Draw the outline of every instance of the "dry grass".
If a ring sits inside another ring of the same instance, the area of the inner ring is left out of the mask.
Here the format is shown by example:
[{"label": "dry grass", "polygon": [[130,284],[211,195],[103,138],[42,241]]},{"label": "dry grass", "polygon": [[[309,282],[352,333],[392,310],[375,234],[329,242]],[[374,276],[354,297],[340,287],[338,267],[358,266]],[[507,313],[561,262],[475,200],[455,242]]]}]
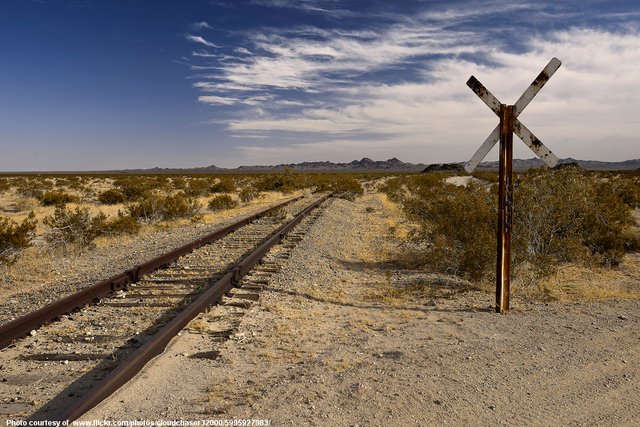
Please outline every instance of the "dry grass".
[{"label": "dry grass", "polygon": [[[3,280],[0,283],[0,291],[4,298],[8,298],[17,293],[39,288],[42,283],[55,281],[56,277],[54,266],[60,259],[51,252],[41,247],[30,247],[25,250],[14,264],[2,267]],[[15,283],[20,283],[19,287],[15,287]]]},{"label": "dry grass", "polygon": [[469,282],[442,275],[426,273],[424,278],[413,283],[405,284],[395,284],[388,280],[384,282],[371,284],[363,294],[363,298],[369,301],[381,303],[394,306],[401,306],[410,303],[414,303],[423,304],[427,303],[432,299],[452,299],[460,294],[474,290],[487,291],[492,291],[487,287],[473,285]]},{"label": "dry grass", "polygon": [[540,284],[540,291],[551,298],[562,302],[585,301],[595,301],[609,299],[640,299],[640,254],[627,254],[621,266],[617,269],[595,268],[590,269],[578,266],[568,266]]}]

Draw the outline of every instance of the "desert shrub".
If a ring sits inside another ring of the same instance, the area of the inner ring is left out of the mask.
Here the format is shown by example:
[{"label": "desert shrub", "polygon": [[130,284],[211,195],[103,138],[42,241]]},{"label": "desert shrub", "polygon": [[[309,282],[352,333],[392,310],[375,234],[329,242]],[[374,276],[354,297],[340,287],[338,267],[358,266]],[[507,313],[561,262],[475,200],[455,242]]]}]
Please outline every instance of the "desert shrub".
[{"label": "desert shrub", "polygon": [[514,240],[516,260],[532,260],[533,264],[539,268],[542,275],[554,271],[556,262],[571,261],[585,263],[595,262],[609,266],[618,264],[624,254],[624,243],[625,230],[632,225],[632,219],[629,209],[615,192],[613,184],[609,181],[594,182],[593,177],[576,168],[567,167],[556,171],[542,170],[529,172],[519,179],[519,186],[515,194]]},{"label": "desert shrub", "polygon": [[50,228],[45,234],[45,240],[55,247],[63,247],[66,252],[70,246],[84,247],[91,246],[94,239],[103,233],[104,225],[107,220],[106,214],[100,213],[95,216],[91,216],[88,208],[84,208],[76,207],[74,211],[62,206],[57,206],[53,214],[44,218],[43,223]]},{"label": "desert shrub", "polygon": [[184,177],[180,176],[176,177],[172,177],[172,183],[173,187],[177,190],[183,190],[187,188],[187,181]]},{"label": "desert shrub", "polygon": [[618,176],[611,179],[610,184],[615,194],[628,206],[634,208],[640,208],[640,178],[631,176]]},{"label": "desert shrub", "polygon": [[164,189],[168,189],[168,178],[159,176],[158,177],[142,176],[128,176],[124,177],[117,177],[114,181],[114,186],[122,192],[127,198],[127,200],[132,201],[147,197],[153,190]]},{"label": "desert shrub", "polygon": [[379,190],[388,196],[390,200],[391,200],[399,204],[402,200],[403,194],[404,193],[403,188],[404,182],[401,177],[395,177],[387,179],[380,187]]},{"label": "desert shrub", "polygon": [[0,178],[0,193],[10,190],[11,186],[11,181],[7,178]]},{"label": "desert shrub", "polygon": [[62,191],[54,190],[43,193],[39,200],[43,206],[60,206],[68,203],[75,202],[79,199],[77,197]]},{"label": "desert shrub", "polygon": [[[559,170],[535,170],[519,176],[516,182],[512,249],[514,264],[514,276],[525,270],[533,272],[533,280],[538,280],[556,271],[563,262],[575,262],[587,265],[594,263],[611,266],[619,262],[629,244],[625,239],[632,221],[629,209],[615,193],[610,182],[594,180],[592,176],[575,168],[564,168]],[[427,244],[424,260],[435,269],[479,281],[491,280],[495,275],[496,225],[497,196],[495,185],[490,190],[472,183],[466,187],[457,187],[452,185],[416,186],[411,189],[412,196],[403,198],[403,206],[406,212],[422,223],[421,230],[414,235],[416,239]]]},{"label": "desert shrub", "polygon": [[236,185],[232,177],[221,177],[215,184],[211,185],[210,189],[209,189],[211,193],[230,193],[236,191]]},{"label": "desert shrub", "polygon": [[116,204],[123,203],[127,201],[127,197],[122,191],[115,189],[109,189],[102,192],[98,195],[98,200],[103,204],[108,205],[112,205]]},{"label": "desert shrub", "polygon": [[140,231],[140,224],[136,219],[129,215],[121,211],[118,211],[118,215],[114,218],[108,220],[104,222],[101,232],[101,234],[106,235],[137,234]]},{"label": "desert shrub", "polygon": [[263,194],[251,187],[244,187],[246,188],[242,188],[238,193],[238,196],[241,202],[246,203],[248,203],[258,198],[263,197]]},{"label": "desert shrub", "polygon": [[334,196],[337,197],[353,201],[356,197],[364,194],[364,190],[362,186],[355,177],[346,175],[335,175],[330,186],[330,191],[334,191]]},{"label": "desert shrub", "polygon": [[497,183],[499,179],[498,174],[497,172],[487,171],[478,171],[472,173],[472,176],[480,180],[487,181],[493,183]]},{"label": "desert shrub", "polygon": [[204,178],[191,178],[188,184],[185,189],[185,193],[190,196],[200,196],[208,194],[210,192],[211,184],[211,180]]},{"label": "desert shrub", "polygon": [[257,190],[262,192],[269,191],[279,191],[283,193],[290,193],[297,190],[311,187],[310,186],[308,174],[302,174],[294,172],[287,167],[282,173],[263,175],[258,176],[253,183],[253,187]]},{"label": "desert shrub", "polygon": [[495,194],[475,184],[464,187],[450,184],[440,184],[422,188],[418,196],[405,198],[404,209],[413,217],[424,223],[423,228],[414,235],[415,239],[428,241],[428,248],[424,255],[424,261],[435,270],[461,276],[476,281],[488,280],[496,273],[492,270],[495,259],[496,231]]},{"label": "desert shrub", "polygon": [[231,209],[237,207],[238,203],[231,196],[227,194],[222,194],[213,197],[209,200],[208,204],[208,208],[213,211],[217,211]]},{"label": "desert shrub", "polygon": [[428,198],[433,190],[442,186],[447,175],[440,173],[423,173],[389,178],[379,189],[390,198],[389,199],[397,203],[403,203],[404,199],[408,197]]},{"label": "desert shrub", "polygon": [[15,181],[17,193],[26,197],[31,197],[41,199],[44,192],[52,189],[53,185],[48,181],[44,181],[37,178],[27,178],[21,177]]},{"label": "desert shrub", "polygon": [[191,219],[197,219],[200,210],[200,206],[195,198],[189,197],[183,192],[179,192],[174,195],[147,194],[146,196],[137,202],[130,204],[126,207],[127,215],[148,224],[164,220],[170,220],[182,218]]},{"label": "desert shrub", "polygon": [[19,224],[5,217],[0,217],[0,263],[9,263],[15,260],[21,250],[29,246],[35,233],[37,221],[34,212],[31,212],[26,219]]}]

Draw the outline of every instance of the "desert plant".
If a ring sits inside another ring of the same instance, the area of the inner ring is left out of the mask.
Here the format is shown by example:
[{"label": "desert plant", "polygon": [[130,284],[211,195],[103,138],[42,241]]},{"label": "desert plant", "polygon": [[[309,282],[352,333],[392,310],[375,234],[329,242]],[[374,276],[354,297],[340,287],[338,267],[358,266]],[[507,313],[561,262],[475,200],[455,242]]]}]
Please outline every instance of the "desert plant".
[{"label": "desert plant", "polygon": [[43,206],[61,206],[71,202],[75,202],[79,199],[77,197],[62,191],[54,190],[43,193],[39,200]]},{"label": "desert plant", "polygon": [[208,208],[213,211],[217,211],[231,209],[237,207],[238,203],[231,196],[227,194],[222,194],[213,197],[209,200],[208,204]]},{"label": "desert plant", "polygon": [[548,170],[532,171],[522,176],[515,197],[516,212],[514,220],[514,242],[516,260],[529,260],[541,270],[539,274],[544,275],[554,271],[558,262],[572,261],[587,264],[593,262],[611,266],[618,264],[624,254],[624,243],[625,230],[633,224],[629,209],[616,194],[610,182],[595,182],[591,176],[576,168],[567,167],[556,171]]},{"label": "desert plant", "polygon": [[84,247],[91,246],[95,238],[101,234],[107,219],[106,215],[100,213],[95,216],[91,216],[88,208],[84,208],[76,207],[73,211],[63,206],[58,206],[52,215],[44,218],[42,222],[50,228],[45,234],[45,240],[55,247],[63,247],[65,252],[73,245],[80,247]]},{"label": "desert plant", "polygon": [[0,217],[0,263],[9,263],[14,261],[20,252],[22,250],[30,245],[35,232],[37,221],[34,212],[31,212],[26,219],[19,224],[5,217]]},{"label": "desert plant", "polygon": [[332,182],[330,186],[330,190],[334,192],[334,196],[337,197],[352,201],[357,197],[364,194],[364,189],[355,177],[350,176],[346,175],[335,175]]},{"label": "desert plant", "polygon": [[148,194],[136,203],[129,204],[126,208],[127,212],[126,214],[138,220],[148,224],[154,223],[163,220],[169,220],[182,218],[191,219],[197,219],[200,207],[196,199],[186,196],[184,192],[179,192],[174,195],[168,195],[164,196],[157,194]]},{"label": "desert plant", "polygon": [[492,276],[496,236],[495,195],[481,187],[473,184],[464,187],[447,184],[443,184],[423,189],[419,196],[406,199],[404,203],[405,209],[415,218],[424,223],[423,228],[413,237],[418,240],[426,240],[429,245],[424,257],[427,264],[436,270],[468,278],[477,281],[489,280]]},{"label": "desert plant", "polygon": [[114,186],[122,192],[127,198],[127,200],[132,201],[140,199],[145,197],[154,190],[168,187],[168,178],[164,177],[134,176],[127,176],[125,177],[119,177],[114,180]]},{"label": "desert plant", "polygon": [[204,178],[191,178],[188,184],[185,189],[185,193],[190,196],[200,196],[205,195],[209,193],[211,188],[211,180]]},{"label": "desert plant", "polygon": [[285,193],[289,193],[301,189],[310,187],[308,180],[310,176],[294,172],[291,168],[286,168],[282,173],[263,175],[259,176],[254,180],[253,185],[254,188],[259,191],[279,191]]},{"label": "desert plant", "polygon": [[225,176],[218,179],[218,181],[210,187],[210,193],[230,193],[236,191],[236,185],[233,178]]},{"label": "desert plant", "polygon": [[127,200],[127,196],[121,191],[116,189],[109,189],[102,192],[98,195],[98,201],[106,205],[111,205],[123,203]]},{"label": "desert plant", "polygon": [[105,221],[104,225],[101,231],[101,234],[106,235],[137,234],[140,231],[140,224],[136,219],[129,215],[121,211],[118,211],[118,215],[114,218]]},{"label": "desert plant", "polygon": [[238,196],[241,202],[246,203],[248,203],[258,198],[263,197],[263,194],[251,187],[244,187],[246,188],[242,188],[238,193]]},{"label": "desert plant", "polygon": [[[623,256],[629,229],[632,223],[629,209],[615,193],[610,182],[598,180],[581,170],[566,167],[558,170],[536,170],[518,176],[515,189],[513,237],[514,276],[525,270],[533,273],[532,280],[536,281],[556,271],[562,263],[573,262],[587,265],[595,262],[607,266],[616,265]],[[412,196],[403,198],[403,206],[406,212],[422,223],[422,227],[413,237],[428,245],[423,259],[436,270],[445,271],[477,281],[486,281],[494,277],[496,237],[496,186],[489,189],[472,183],[466,187],[458,187],[446,184],[410,187]]]},{"label": "desert plant", "polygon": [[0,193],[10,190],[11,186],[11,181],[7,178],[0,178]]},{"label": "desert plant", "polygon": [[617,176],[610,181],[611,188],[621,200],[631,208],[640,208],[640,178],[631,176]]}]

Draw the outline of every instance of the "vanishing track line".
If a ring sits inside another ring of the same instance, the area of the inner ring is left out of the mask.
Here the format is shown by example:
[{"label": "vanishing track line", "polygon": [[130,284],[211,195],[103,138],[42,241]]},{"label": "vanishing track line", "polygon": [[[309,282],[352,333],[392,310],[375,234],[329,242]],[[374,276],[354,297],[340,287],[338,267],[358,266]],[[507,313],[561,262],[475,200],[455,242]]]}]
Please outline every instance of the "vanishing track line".
[{"label": "vanishing track line", "polygon": [[[199,240],[143,265],[101,283],[111,282],[107,289],[94,290],[99,296],[84,290],[76,294],[76,302],[69,296],[58,308],[54,302],[47,318],[41,309],[39,314],[26,322],[18,319],[0,327],[0,341],[7,347],[0,351],[0,415],[33,420],[74,420],[107,397],[139,372],[146,363],[165,349],[167,344],[195,317],[226,295],[224,304],[229,307],[228,315],[220,319],[222,326],[215,338],[224,341],[245,310],[256,300],[269,275],[278,270],[278,259],[287,258],[289,248],[303,237],[306,225],[322,213],[318,208],[328,196],[312,201],[295,199],[241,224],[222,235]],[[24,325],[32,325],[33,319],[45,325],[29,331],[26,338],[16,340],[16,336],[25,336]],[[273,246],[283,242],[277,256],[267,261],[262,259]],[[215,357],[215,351],[202,352],[201,357]],[[20,332],[6,326],[22,325]],[[301,222],[302,230],[293,228]]]}]

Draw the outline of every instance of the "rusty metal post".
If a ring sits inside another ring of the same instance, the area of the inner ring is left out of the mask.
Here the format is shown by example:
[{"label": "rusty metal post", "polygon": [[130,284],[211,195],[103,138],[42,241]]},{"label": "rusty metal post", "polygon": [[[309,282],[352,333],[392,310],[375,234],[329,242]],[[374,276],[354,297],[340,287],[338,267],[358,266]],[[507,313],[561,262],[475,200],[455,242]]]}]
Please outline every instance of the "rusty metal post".
[{"label": "rusty metal post", "polygon": [[511,256],[511,240],[513,209],[513,193],[512,170],[513,148],[513,127],[514,117],[513,106],[501,104],[500,108],[499,183],[499,206],[498,210],[497,253],[496,296],[496,312],[503,313],[509,309],[510,276]]}]

